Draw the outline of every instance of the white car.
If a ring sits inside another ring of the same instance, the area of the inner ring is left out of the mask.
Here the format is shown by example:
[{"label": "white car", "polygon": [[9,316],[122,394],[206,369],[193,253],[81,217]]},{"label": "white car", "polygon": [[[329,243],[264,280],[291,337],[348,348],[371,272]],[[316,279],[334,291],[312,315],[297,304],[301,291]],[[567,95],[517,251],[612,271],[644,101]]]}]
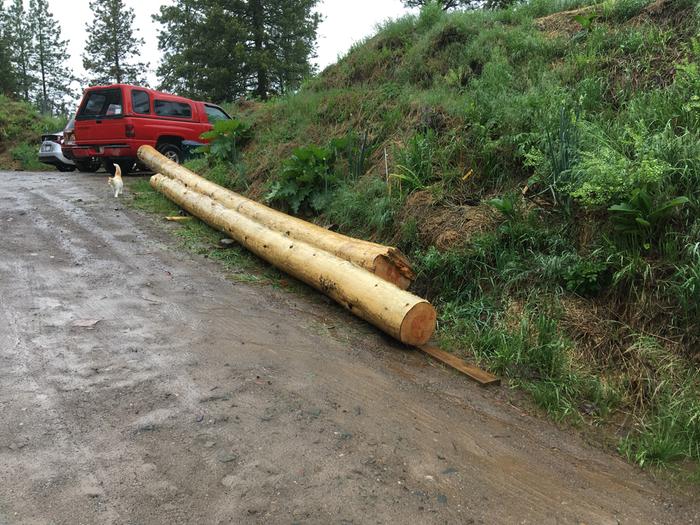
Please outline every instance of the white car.
[{"label": "white car", "polygon": [[[61,131],[56,133],[41,135],[42,142],[39,151],[38,157],[39,161],[46,164],[53,165],[60,171],[65,172],[74,171],[76,167],[73,161],[64,156],[62,150],[61,146],[65,132]],[[67,130],[72,125],[72,121],[66,127]]]}]

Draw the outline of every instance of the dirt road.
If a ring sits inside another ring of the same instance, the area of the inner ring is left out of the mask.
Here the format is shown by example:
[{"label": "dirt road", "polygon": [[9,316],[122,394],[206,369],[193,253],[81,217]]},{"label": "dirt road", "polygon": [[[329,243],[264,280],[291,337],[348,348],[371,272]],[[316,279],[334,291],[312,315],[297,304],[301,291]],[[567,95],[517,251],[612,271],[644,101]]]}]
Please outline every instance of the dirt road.
[{"label": "dirt road", "polygon": [[386,339],[371,328],[311,295],[304,297],[265,286],[231,282],[214,262],[177,251],[169,227],[112,199],[103,175],[0,172],[0,524],[30,523],[85,524],[266,523],[587,523],[690,523],[700,519],[700,510],[690,495],[676,495],[620,459],[584,444],[579,438],[508,405],[505,387],[485,390]]}]

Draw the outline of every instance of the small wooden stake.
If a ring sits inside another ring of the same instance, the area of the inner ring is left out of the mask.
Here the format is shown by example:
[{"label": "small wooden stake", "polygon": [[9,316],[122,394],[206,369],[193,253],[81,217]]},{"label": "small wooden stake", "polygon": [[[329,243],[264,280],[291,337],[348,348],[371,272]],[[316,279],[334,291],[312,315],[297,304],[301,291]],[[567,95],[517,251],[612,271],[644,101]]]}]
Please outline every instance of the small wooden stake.
[{"label": "small wooden stake", "polygon": [[469,377],[476,381],[482,386],[499,385],[501,380],[497,377],[477,367],[470,364],[454,355],[444,351],[436,347],[428,345],[417,346],[417,348],[449,366],[465,374]]}]

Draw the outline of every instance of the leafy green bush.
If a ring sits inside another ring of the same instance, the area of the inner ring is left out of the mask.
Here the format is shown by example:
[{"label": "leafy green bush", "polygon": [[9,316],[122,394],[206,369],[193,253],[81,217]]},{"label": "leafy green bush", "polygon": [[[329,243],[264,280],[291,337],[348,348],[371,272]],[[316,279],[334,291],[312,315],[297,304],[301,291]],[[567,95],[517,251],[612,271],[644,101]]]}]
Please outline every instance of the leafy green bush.
[{"label": "leafy green bush", "polygon": [[281,172],[278,178],[272,185],[265,199],[269,202],[286,203],[296,214],[301,210],[307,213],[323,211],[329,203],[331,192],[336,183],[336,179],[333,173],[333,168],[335,161],[335,155],[329,148],[314,146],[312,145],[295,149],[290,159],[285,161]]},{"label": "leafy green bush", "polygon": [[600,292],[608,279],[608,267],[605,262],[580,259],[575,263],[570,265],[564,272],[565,289],[569,291],[584,296],[593,296]]},{"label": "leafy green bush", "polygon": [[241,147],[252,138],[251,126],[245,122],[235,119],[229,120],[217,120],[213,125],[213,129],[201,134],[202,138],[210,141],[208,145],[202,146],[201,150],[208,155],[213,164],[219,162],[231,164],[237,163],[239,159]]}]

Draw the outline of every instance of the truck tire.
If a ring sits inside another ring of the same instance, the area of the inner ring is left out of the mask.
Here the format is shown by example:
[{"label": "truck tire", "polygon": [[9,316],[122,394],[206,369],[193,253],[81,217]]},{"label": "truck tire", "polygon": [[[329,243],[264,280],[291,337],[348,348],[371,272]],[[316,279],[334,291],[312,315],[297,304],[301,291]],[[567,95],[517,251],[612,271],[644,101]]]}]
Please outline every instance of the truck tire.
[{"label": "truck tire", "polygon": [[135,162],[132,160],[120,160],[114,161],[111,159],[105,159],[103,162],[103,167],[110,175],[114,175],[115,171],[115,165],[117,164],[120,166],[122,175],[128,175],[133,169]]},{"label": "truck tire", "polygon": [[178,145],[171,143],[164,143],[157,146],[157,151],[169,159],[177,163],[177,164],[181,164],[183,160],[183,154],[181,149]]},{"label": "truck tire", "polygon": [[98,160],[89,160],[87,161],[75,161],[75,166],[79,172],[85,172],[90,173],[98,171],[102,163]]}]

